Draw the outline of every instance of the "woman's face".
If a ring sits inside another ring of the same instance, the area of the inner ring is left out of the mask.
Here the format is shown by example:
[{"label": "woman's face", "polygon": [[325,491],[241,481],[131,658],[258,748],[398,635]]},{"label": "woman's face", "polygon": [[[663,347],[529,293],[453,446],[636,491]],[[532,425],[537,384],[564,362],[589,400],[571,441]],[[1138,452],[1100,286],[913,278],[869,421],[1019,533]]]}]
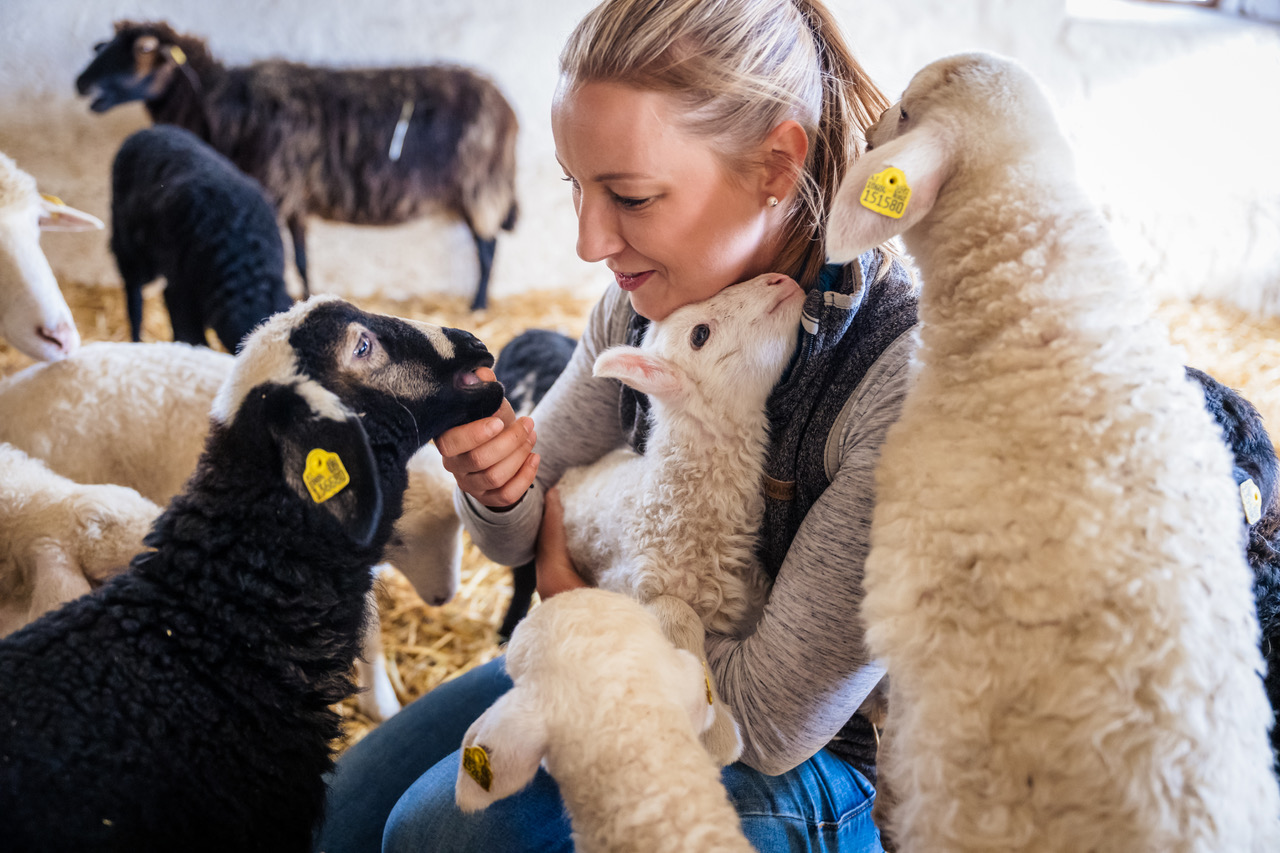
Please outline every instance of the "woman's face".
[{"label": "woman's face", "polygon": [[604,261],[640,315],[658,322],[683,305],[706,299],[728,285],[771,271],[783,206],[769,208],[759,180],[729,174],[706,141],[683,132],[675,121],[677,105],[670,95],[615,83],[591,82],[557,97],[551,118],[558,158],[572,187],[579,224],[577,254],[588,262]]}]

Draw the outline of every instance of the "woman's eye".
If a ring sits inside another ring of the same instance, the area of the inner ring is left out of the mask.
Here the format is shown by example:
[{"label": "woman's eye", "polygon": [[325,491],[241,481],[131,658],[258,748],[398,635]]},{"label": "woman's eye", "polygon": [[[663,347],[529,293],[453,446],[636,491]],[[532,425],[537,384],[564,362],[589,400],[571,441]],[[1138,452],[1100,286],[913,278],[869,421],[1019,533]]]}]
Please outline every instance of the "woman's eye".
[{"label": "woman's eye", "polygon": [[709,325],[705,324],[699,324],[693,328],[690,337],[690,343],[695,350],[703,347],[710,338],[711,332]]},{"label": "woman's eye", "polygon": [[569,176],[564,176],[562,180],[571,184],[572,190],[576,193],[579,189],[579,185],[577,181],[573,178]]},{"label": "woman's eye", "polygon": [[644,198],[640,198],[626,197],[614,194],[613,198],[617,204],[626,209],[633,210],[641,208],[648,204],[653,199],[648,197]]},{"label": "woman's eye", "polygon": [[371,349],[371,343],[368,338],[362,335],[354,351],[354,356],[359,359],[367,357]]}]

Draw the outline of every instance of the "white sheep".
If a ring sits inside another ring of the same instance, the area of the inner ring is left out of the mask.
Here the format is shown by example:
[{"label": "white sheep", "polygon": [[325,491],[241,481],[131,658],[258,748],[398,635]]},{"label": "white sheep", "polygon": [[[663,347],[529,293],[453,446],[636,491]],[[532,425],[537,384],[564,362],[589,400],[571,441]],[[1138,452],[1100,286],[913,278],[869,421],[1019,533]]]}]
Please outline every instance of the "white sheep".
[{"label": "white sheep", "polygon": [[712,721],[709,680],[697,657],[670,644],[654,616],[631,598],[599,589],[579,589],[557,595],[538,606],[517,626],[507,649],[506,668],[516,685],[475,721],[464,736],[462,761],[456,783],[456,800],[462,811],[475,811],[526,786],[542,762],[557,783],[571,819],[575,849],[583,853],[744,853],[754,850],[742,834],[737,813],[730,803],[714,761],[699,744],[698,735]]},{"label": "white sheep", "polygon": [[[0,381],[0,439],[44,460],[54,471],[79,483],[110,483],[127,486],[162,506],[178,493],[193,472],[208,431],[211,402],[235,362],[230,355],[182,343],[129,343],[101,342],[86,345],[64,361],[34,365]],[[453,480],[444,469],[435,445],[427,445],[411,458],[404,508],[384,557],[402,572],[427,604],[438,605],[451,598],[458,586],[462,553],[461,524],[452,506]],[[383,719],[400,709],[385,671],[379,630],[375,619],[366,638],[366,658],[359,666],[360,710],[373,719]]]},{"label": "white sheep", "polygon": [[50,361],[65,357],[76,349],[80,342],[78,331],[49,264],[39,245],[40,230],[81,230],[104,227],[102,222],[89,214],[76,210],[38,192],[35,179],[20,169],[12,159],[0,152],[0,334],[22,353],[34,359]]},{"label": "white sheep", "polygon": [[1071,155],[1046,96],[1024,68],[998,57],[971,53],[940,60],[915,75],[902,99],[868,131],[869,152],[850,169],[833,207],[827,252],[839,262],[900,233],[923,278],[915,385],[881,452],[863,613],[869,645],[889,671],[890,702],[879,774],[898,797],[887,828],[900,849],[910,851],[1280,851],[1280,797],[1271,771],[1258,635],[1229,453],[1175,350],[1130,277],[1101,217],[1077,185]]},{"label": "white sheep", "polygon": [[[575,567],[595,586],[627,594],[653,607],[673,643],[703,659],[706,630],[740,636],[754,627],[767,596],[768,581],[755,553],[765,505],[761,485],[768,438],[767,398],[787,367],[798,341],[804,291],[784,274],[766,274],[725,289],[708,300],[682,307],[647,329],[641,347],[615,346],[598,355],[593,375],[616,378],[650,397],[649,431],[643,456],[628,448],[617,449],[591,465],[568,470],[560,481],[567,542]],[[735,761],[743,748],[737,726],[721,701],[716,703],[718,717],[704,739],[711,754],[725,764]]]},{"label": "white sheep", "polygon": [[161,508],[129,488],[115,485],[82,485],[54,473],[44,463],[9,445],[0,443],[0,637],[8,634],[63,603],[84,594],[125,568],[134,555],[143,549],[142,540]]}]

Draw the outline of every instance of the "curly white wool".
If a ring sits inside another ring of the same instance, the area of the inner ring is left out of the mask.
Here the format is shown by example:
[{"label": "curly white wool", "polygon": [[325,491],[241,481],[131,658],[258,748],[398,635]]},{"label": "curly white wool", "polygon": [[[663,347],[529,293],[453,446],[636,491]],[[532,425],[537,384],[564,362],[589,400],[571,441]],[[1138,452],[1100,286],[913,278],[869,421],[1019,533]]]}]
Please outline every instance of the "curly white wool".
[{"label": "curly white wool", "polygon": [[[838,261],[901,232],[923,278],[915,384],[882,450],[863,613],[869,642],[890,675],[890,703],[879,776],[898,799],[886,828],[904,851],[1264,851],[1280,849],[1280,803],[1266,736],[1270,713],[1259,676],[1258,632],[1228,451],[1167,336],[1129,276],[1102,218],[1076,184],[1071,154],[1048,101],[1030,73],[1002,58],[973,53],[942,60],[917,73],[902,98],[867,133],[873,149],[851,168],[832,214],[828,252]],[[873,177],[902,179],[911,192],[900,218],[875,212]]]}]

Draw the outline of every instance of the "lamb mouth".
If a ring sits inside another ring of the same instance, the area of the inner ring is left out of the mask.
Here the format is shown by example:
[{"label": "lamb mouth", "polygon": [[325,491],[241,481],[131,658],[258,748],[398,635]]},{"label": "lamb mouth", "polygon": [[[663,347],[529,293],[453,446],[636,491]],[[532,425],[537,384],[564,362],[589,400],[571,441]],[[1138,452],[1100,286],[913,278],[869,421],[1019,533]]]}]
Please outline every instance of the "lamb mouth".
[{"label": "lamb mouth", "polygon": [[492,367],[494,360],[491,355],[487,355],[472,366],[458,371],[454,374],[453,384],[456,389],[465,392],[472,392],[483,389],[495,383],[487,382],[476,375],[476,370],[481,367]]},{"label": "lamb mouth", "polygon": [[119,100],[117,96],[106,88],[99,85],[93,85],[89,90],[81,94],[91,94],[94,96],[90,104],[90,110],[96,113],[101,113],[107,111],[117,104]]}]

